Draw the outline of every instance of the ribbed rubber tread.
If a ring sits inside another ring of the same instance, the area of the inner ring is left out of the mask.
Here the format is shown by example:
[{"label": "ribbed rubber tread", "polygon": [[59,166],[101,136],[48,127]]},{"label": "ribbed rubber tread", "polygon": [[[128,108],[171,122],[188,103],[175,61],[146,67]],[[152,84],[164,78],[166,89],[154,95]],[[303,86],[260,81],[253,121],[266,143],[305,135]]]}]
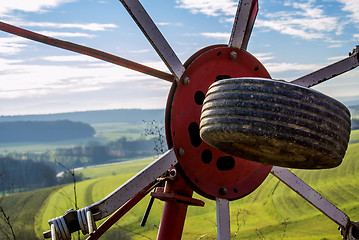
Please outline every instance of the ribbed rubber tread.
[{"label": "ribbed rubber tread", "polygon": [[295,168],[305,168],[314,169],[335,167],[340,164],[347,148],[350,132],[350,114],[347,108],[336,100],[314,90],[288,83],[268,79],[246,78],[218,80],[210,87],[203,104],[200,127],[201,138],[209,144],[229,154],[250,160],[273,165]]}]

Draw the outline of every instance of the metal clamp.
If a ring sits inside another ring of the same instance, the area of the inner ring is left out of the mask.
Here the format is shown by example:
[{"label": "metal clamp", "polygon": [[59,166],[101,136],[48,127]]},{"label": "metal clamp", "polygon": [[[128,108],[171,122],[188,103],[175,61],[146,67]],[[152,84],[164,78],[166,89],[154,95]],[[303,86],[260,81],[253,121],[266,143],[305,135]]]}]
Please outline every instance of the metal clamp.
[{"label": "metal clamp", "polygon": [[92,212],[90,211],[88,207],[84,207],[86,208],[79,209],[77,212],[77,216],[79,224],[80,227],[83,234],[92,234],[97,229],[93,216]]},{"label": "metal clamp", "polygon": [[56,239],[65,240],[71,240],[71,234],[67,227],[66,223],[63,216],[52,219],[52,220],[49,221],[51,229],[51,236],[52,240],[58,240]]}]

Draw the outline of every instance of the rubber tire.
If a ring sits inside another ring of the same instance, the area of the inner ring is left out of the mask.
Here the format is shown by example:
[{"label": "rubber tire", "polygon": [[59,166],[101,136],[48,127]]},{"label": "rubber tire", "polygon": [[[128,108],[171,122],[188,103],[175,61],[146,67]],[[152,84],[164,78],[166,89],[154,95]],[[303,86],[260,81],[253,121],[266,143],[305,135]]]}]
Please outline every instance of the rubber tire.
[{"label": "rubber tire", "polygon": [[340,165],[345,154],[349,140],[351,122],[349,110],[342,104],[336,100],[314,90],[285,82],[270,79],[252,78],[237,78],[220,80],[211,85],[206,95],[203,105],[200,124],[200,136],[205,142],[226,153],[249,160],[277,166],[306,169],[317,169],[332,168]]}]

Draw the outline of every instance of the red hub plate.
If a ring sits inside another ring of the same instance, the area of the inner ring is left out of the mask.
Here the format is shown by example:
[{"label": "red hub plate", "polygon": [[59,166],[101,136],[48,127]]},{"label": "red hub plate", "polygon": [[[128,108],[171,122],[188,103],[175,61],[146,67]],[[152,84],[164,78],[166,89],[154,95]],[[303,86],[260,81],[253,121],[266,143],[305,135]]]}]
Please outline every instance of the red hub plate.
[{"label": "red hub plate", "polygon": [[[191,182],[197,192],[209,198],[225,198],[231,200],[238,199],[247,195],[257,188],[265,179],[270,172],[271,166],[249,161],[226,154],[210,146],[201,140],[199,133],[199,124],[203,100],[210,85],[217,80],[225,78],[248,77],[257,77],[270,78],[269,74],[262,64],[254,57],[247,52],[242,50],[221,46],[215,46],[212,48],[206,48],[207,51],[202,50],[188,61],[189,65],[175,90],[170,93],[169,100],[172,103],[170,117],[170,128],[167,134],[171,134],[169,145],[173,145],[180,165],[189,181]],[[189,83],[185,83],[189,78]]]}]

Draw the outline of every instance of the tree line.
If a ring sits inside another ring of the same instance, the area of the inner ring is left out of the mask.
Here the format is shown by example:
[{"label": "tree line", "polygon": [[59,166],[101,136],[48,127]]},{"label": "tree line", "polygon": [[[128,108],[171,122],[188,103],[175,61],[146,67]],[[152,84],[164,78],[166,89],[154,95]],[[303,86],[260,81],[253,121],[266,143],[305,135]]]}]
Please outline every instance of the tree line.
[{"label": "tree line", "polygon": [[59,120],[55,121],[26,121],[4,122],[0,122],[0,142],[4,143],[15,142],[45,142],[60,141],[74,139],[85,138],[94,136],[95,132],[94,128],[88,124],[80,122],[74,122],[67,120]]},{"label": "tree line", "polygon": [[[149,139],[143,138],[134,140],[130,140],[125,137],[113,141],[111,141],[106,144],[102,144],[98,142],[90,142],[86,145],[67,148],[59,148],[52,152],[48,151],[43,153],[21,153],[17,152],[9,153],[5,156],[0,157],[0,191],[4,192],[25,191],[71,182],[71,176],[64,174],[62,179],[56,179],[57,172],[64,171],[63,165],[69,169],[118,161],[122,159],[129,159],[139,157],[145,157],[152,156],[154,147],[153,139]],[[77,174],[76,181],[82,181],[82,176]]]},{"label": "tree line", "polygon": [[35,162],[31,160],[24,161],[18,160],[13,159],[9,157],[2,157],[0,160],[0,190],[3,194],[8,193],[12,193],[16,191],[26,191],[44,187],[53,186],[57,184],[56,173],[55,169],[46,164],[42,162]]}]

